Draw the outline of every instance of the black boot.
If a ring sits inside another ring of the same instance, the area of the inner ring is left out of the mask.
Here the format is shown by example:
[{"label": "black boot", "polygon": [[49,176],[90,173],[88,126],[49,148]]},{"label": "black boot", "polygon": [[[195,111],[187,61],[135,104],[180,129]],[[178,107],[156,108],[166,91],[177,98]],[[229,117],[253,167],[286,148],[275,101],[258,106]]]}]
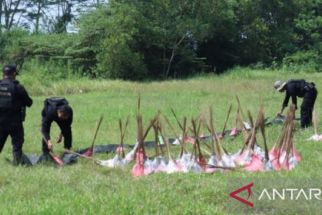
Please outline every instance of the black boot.
[{"label": "black boot", "polygon": [[13,162],[12,162],[14,166],[18,166],[18,165],[22,164],[22,154],[20,153],[17,153],[13,154]]}]

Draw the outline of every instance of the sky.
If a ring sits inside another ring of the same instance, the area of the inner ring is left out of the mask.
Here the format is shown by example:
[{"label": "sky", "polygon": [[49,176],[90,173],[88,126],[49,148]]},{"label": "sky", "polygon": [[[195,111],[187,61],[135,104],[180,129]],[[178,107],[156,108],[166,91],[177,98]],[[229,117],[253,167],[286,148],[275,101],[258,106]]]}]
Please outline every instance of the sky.
[{"label": "sky", "polygon": [[[68,23],[67,27],[67,31],[70,33],[77,33],[78,31],[76,23],[77,18],[83,13],[87,12],[95,7],[97,0],[86,0],[85,2],[72,5],[72,14],[75,16],[72,22]],[[50,30],[49,27],[51,26],[49,22],[51,20],[55,20],[58,15],[59,17],[62,13],[63,8],[56,5],[53,5],[46,8],[43,10],[45,15],[41,18],[40,23],[40,31],[44,32],[48,32]],[[31,32],[33,32],[35,28],[34,24],[32,23],[36,21],[34,21],[29,18],[28,17],[26,13],[18,13],[14,16],[14,20],[15,26],[23,27]],[[25,9],[27,12],[31,12],[36,11],[36,7],[32,7],[25,5],[21,4],[20,7],[21,8]],[[109,1],[107,0],[99,0],[101,4],[105,4]],[[2,18],[2,26],[4,23],[4,18]],[[7,0],[5,0],[5,2],[10,2]]]}]

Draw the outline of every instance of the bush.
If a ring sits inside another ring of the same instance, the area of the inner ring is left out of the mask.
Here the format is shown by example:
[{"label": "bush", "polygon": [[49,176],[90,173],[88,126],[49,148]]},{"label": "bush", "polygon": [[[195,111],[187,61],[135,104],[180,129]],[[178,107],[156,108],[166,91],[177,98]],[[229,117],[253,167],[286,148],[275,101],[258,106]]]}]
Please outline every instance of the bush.
[{"label": "bush", "polygon": [[318,51],[312,50],[308,51],[299,51],[293,54],[288,56],[283,59],[283,68],[288,70],[292,70],[295,72],[303,71],[306,72],[322,72],[321,68],[322,64],[322,61],[321,54],[318,53]]},{"label": "bush", "polygon": [[143,62],[143,57],[141,54],[130,49],[127,44],[113,44],[110,39],[106,47],[109,51],[100,53],[98,57],[100,63],[98,68],[100,76],[110,78],[117,79],[136,80],[140,80],[144,79],[147,74],[147,70]]}]

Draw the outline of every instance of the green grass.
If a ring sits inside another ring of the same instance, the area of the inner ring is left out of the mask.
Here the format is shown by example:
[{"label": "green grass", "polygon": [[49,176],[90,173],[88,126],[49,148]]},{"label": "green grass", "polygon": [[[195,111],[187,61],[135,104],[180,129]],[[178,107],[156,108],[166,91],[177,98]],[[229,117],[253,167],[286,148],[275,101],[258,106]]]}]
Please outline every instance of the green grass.
[{"label": "green grass", "polygon": [[[4,158],[11,158],[11,146],[9,140],[0,156],[0,214],[222,214],[226,213],[225,204],[228,198],[227,183],[229,179],[270,177],[281,178],[321,177],[322,173],[319,169],[322,164],[322,155],[320,143],[305,141],[313,132],[313,128],[304,131],[298,130],[294,138],[296,147],[304,159],[293,171],[269,172],[252,174],[243,172],[216,173],[212,175],[202,174],[156,174],[140,178],[133,178],[130,174],[131,165],[123,169],[110,169],[98,166],[87,160],[80,159],[76,165],[68,166],[58,169],[54,167],[41,165],[30,168],[10,166]],[[28,110],[25,124],[25,139],[24,152],[29,153],[40,154],[40,126],[41,118],[40,114],[44,99],[49,95],[64,96],[69,100],[74,110],[73,137],[73,149],[87,148],[92,140],[96,122],[101,114],[105,116],[95,144],[119,143],[118,118],[125,119],[129,114],[131,120],[127,132],[125,142],[131,144],[135,142],[136,128],[135,115],[138,95],[141,95],[141,106],[145,126],[158,110],[170,118],[171,122],[176,125],[170,109],[174,108],[180,119],[184,116],[191,118],[207,112],[209,105],[213,105],[215,124],[218,130],[222,129],[229,103],[234,105],[228,128],[234,126],[237,104],[235,96],[239,96],[244,109],[250,110],[254,116],[262,103],[265,108],[265,115],[272,117],[280,110],[284,95],[275,92],[272,87],[275,79],[303,78],[315,82],[319,92],[322,92],[322,74],[316,73],[309,74],[299,73],[293,74],[280,71],[250,71],[246,69],[238,69],[222,76],[211,75],[198,77],[193,79],[143,83],[102,80],[71,79],[58,81],[45,80],[44,82],[34,74],[22,74],[19,78],[32,95],[35,104]],[[242,146],[241,137],[234,139],[226,138],[223,144],[232,153]],[[269,146],[273,145],[277,139],[281,126],[267,127]],[[316,104],[317,111],[322,114],[319,93]],[[62,146],[54,144],[54,148],[57,153],[62,153]],[[59,132],[55,124],[51,136],[56,137]],[[112,155],[100,154],[97,158],[106,159]],[[169,128],[165,130],[168,136],[174,135]],[[147,139],[153,139],[152,132]],[[153,156],[153,149],[147,153]],[[176,133],[180,130],[175,125]]]}]

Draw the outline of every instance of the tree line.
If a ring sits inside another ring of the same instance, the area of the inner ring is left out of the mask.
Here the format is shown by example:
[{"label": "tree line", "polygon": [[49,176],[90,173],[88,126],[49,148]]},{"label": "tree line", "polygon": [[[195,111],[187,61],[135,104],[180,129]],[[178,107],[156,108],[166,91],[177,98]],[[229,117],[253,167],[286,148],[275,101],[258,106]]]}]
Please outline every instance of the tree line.
[{"label": "tree line", "polygon": [[[322,0],[273,0],[269,1],[259,0],[143,0],[111,0],[107,1],[61,0],[44,1],[40,0],[2,0],[0,8],[0,16],[1,30],[0,43],[3,48],[0,52],[0,62],[12,61],[22,67],[31,63],[44,67],[60,67],[79,74],[93,77],[116,78],[133,80],[179,78],[195,75],[201,72],[221,73],[236,65],[243,66],[270,67],[276,68],[285,67],[292,70],[321,71],[322,61]],[[53,20],[46,19],[46,8],[55,7],[57,14]],[[33,27],[27,27],[26,23],[17,23],[17,13],[28,18]],[[73,22],[77,31],[73,33],[67,33],[67,25]],[[40,25],[41,19],[45,26]]]}]

